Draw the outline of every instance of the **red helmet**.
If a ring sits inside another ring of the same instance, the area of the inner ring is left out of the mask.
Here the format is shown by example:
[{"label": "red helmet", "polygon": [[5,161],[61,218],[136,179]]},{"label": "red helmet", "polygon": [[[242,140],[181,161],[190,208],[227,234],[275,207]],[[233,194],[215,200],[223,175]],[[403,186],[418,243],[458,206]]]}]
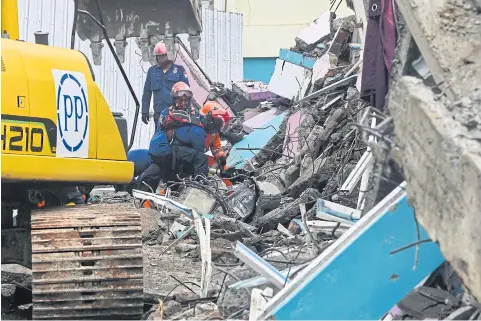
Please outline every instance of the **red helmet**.
[{"label": "red helmet", "polygon": [[200,110],[200,114],[204,116],[207,122],[212,121],[215,125],[218,131],[224,132],[227,130],[230,124],[230,116],[227,111],[220,106],[220,105],[213,101],[207,101],[204,105]]},{"label": "red helmet", "polygon": [[154,50],[154,54],[155,56],[160,55],[166,55],[167,53],[167,48],[164,42],[159,42],[155,45]]},{"label": "red helmet", "polygon": [[186,83],[182,82],[178,82],[174,84],[171,91],[171,95],[173,99],[180,97],[185,97],[192,98],[193,94],[190,88]]}]

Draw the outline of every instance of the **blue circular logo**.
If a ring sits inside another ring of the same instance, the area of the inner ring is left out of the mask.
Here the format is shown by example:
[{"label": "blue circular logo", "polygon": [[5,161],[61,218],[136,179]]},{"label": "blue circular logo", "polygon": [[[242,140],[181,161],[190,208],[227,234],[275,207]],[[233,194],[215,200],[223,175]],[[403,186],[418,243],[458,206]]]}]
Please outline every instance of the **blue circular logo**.
[{"label": "blue circular logo", "polygon": [[88,107],[88,103],[84,89],[78,79],[71,74],[67,73],[61,77],[57,92],[57,106],[58,128],[63,144],[68,151],[75,152],[79,150],[87,138],[89,121]]}]

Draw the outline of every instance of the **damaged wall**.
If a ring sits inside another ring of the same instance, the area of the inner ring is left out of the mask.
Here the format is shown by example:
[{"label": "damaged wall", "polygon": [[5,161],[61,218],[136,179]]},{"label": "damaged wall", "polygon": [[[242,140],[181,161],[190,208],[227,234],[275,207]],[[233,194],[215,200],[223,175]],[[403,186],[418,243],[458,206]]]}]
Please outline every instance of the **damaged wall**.
[{"label": "damaged wall", "polygon": [[[447,0],[442,2],[427,2],[416,0],[398,1],[399,9],[413,38],[433,76],[435,82],[439,84],[434,92],[420,80],[405,76],[393,82],[389,99],[389,109],[394,118],[396,139],[399,149],[394,151],[396,161],[402,166],[407,182],[407,191],[420,222],[433,240],[438,241],[444,255],[451,263],[473,295],[481,300],[481,239],[479,233],[481,229],[481,203],[479,198],[481,186],[481,118],[481,54],[481,27],[480,18],[481,6],[474,1]],[[400,57],[405,62],[408,57]]]},{"label": "damaged wall", "polygon": [[[199,65],[216,65],[205,70],[212,80],[225,82],[241,80],[242,76],[241,40],[242,34],[242,15],[220,12],[213,13],[203,6],[204,29],[203,27]],[[60,47],[70,47],[70,38],[74,7],[74,1],[58,0],[18,0],[20,36],[21,39],[30,42],[35,42],[34,32],[38,31],[49,32],[49,45]],[[129,136],[135,114],[135,104],[131,96],[113,57],[105,42],[102,51],[102,66],[97,66],[92,63],[97,83],[112,110],[117,112],[121,112],[128,122]],[[141,62],[141,52],[134,39],[127,39],[128,44],[125,49],[125,61],[123,67],[140,102],[141,99],[146,73],[151,64]],[[153,133],[153,127],[151,123],[147,126],[139,120],[133,148],[147,148]],[[83,52],[91,62],[93,61],[89,41],[82,42],[76,37],[75,48]],[[218,19],[211,23],[205,22],[213,14]],[[207,45],[207,41],[214,41],[214,51]],[[232,54],[229,50],[238,52]]]}]

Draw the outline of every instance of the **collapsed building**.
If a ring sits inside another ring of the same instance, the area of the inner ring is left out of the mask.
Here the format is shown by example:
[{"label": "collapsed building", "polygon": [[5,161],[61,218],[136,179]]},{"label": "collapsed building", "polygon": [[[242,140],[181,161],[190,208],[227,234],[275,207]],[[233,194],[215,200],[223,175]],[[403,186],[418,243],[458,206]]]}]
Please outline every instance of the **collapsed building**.
[{"label": "collapsed building", "polygon": [[[479,79],[479,59],[462,40],[479,33],[479,4],[458,5],[452,0],[435,10],[449,32],[450,40],[460,45],[466,54],[458,57],[453,50],[431,52],[431,46],[444,48],[444,41],[429,34],[437,28],[420,19],[429,12],[420,4],[415,10],[399,1],[383,15],[395,22],[381,30],[398,38],[396,43],[375,43],[375,16],[368,15],[368,24],[362,27],[372,42],[364,41],[356,16],[338,19],[330,12],[323,13],[297,36],[294,48],[281,49],[270,84],[247,80],[233,83],[232,88],[212,83],[188,57],[184,48],[180,51],[191,77],[198,79],[193,88],[197,105],[208,99],[217,99],[235,118],[228,132],[238,139],[224,146],[229,153],[227,166],[236,169],[234,177],[211,176],[201,182],[185,179],[163,195],[134,191],[133,195],[112,192],[110,188],[97,188],[92,193],[91,203],[118,203],[141,212],[145,263],[144,296],[148,319],[307,319],[475,319],[480,317],[480,288],[478,243],[480,225],[478,199],[477,171]],[[461,36],[448,17],[470,18]],[[2,283],[12,283],[19,273],[2,269]],[[463,76],[455,76],[446,70],[461,68]],[[9,305],[13,296],[5,295],[2,287],[2,298]],[[444,198],[454,205],[448,208]]]}]

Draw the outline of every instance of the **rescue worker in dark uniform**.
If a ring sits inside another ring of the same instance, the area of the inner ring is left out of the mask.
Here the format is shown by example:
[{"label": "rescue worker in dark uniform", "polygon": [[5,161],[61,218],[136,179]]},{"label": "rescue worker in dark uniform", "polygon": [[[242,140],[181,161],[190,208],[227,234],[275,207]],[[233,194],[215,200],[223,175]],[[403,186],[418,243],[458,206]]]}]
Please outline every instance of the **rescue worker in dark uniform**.
[{"label": "rescue worker in dark uniform", "polygon": [[[171,94],[172,94],[173,105],[169,108],[163,111],[158,123],[158,127],[150,143],[149,150],[149,154],[152,164],[139,176],[138,181],[142,181],[147,184],[155,191],[159,184],[161,179],[165,182],[177,180],[177,174],[184,176],[187,175],[192,176],[203,175],[207,176],[208,172],[208,162],[207,157],[204,152],[204,146],[206,138],[206,133],[200,116],[191,105],[191,100],[193,95],[188,85],[182,82],[178,82],[173,86]],[[141,186],[146,184],[137,184],[139,189],[146,190]]]},{"label": "rescue worker in dark uniform", "polygon": [[157,123],[162,112],[172,105],[171,91],[174,84],[178,82],[183,82],[189,85],[186,71],[182,66],[175,64],[167,58],[167,49],[165,43],[159,41],[154,48],[154,54],[156,58],[157,64],[149,68],[144,86],[144,90],[142,98],[142,121],[146,124],[148,124],[150,118],[149,114],[151,98],[153,93],[154,125],[156,131],[157,129]]}]

